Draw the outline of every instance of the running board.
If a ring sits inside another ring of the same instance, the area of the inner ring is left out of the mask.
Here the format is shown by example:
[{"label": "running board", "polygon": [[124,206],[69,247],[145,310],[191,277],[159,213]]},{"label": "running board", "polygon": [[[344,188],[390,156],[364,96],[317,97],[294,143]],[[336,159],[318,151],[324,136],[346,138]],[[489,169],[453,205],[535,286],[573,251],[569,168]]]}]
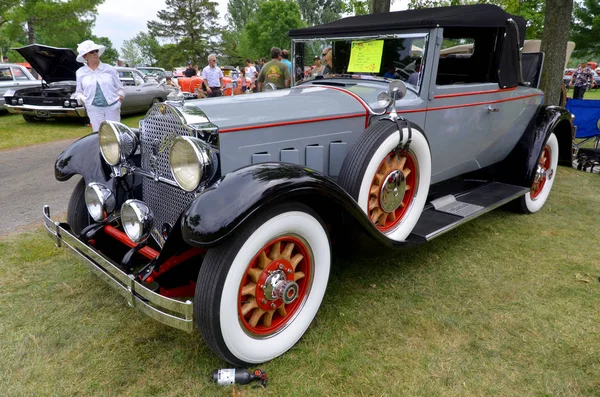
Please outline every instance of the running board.
[{"label": "running board", "polygon": [[530,189],[525,187],[506,184],[498,182],[491,182],[467,192],[444,196],[432,201],[426,207],[411,234],[430,240],[456,227],[507,203],[527,193]]}]

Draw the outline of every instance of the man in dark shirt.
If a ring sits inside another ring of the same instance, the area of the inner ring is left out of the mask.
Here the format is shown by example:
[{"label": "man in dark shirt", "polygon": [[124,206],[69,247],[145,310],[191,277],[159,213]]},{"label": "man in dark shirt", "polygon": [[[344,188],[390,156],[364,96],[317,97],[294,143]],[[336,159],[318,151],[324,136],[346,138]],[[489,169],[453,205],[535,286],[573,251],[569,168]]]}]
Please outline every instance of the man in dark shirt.
[{"label": "man in dark shirt", "polygon": [[288,66],[281,62],[281,49],[274,47],[271,50],[271,60],[262,67],[257,80],[258,82],[258,87],[259,91],[262,91],[265,84],[272,83],[276,85],[278,89],[289,88],[291,79]]},{"label": "man in dark shirt", "polygon": [[186,70],[184,71],[184,75],[189,78],[197,75],[197,71],[193,68],[193,65],[191,61],[189,61]]}]

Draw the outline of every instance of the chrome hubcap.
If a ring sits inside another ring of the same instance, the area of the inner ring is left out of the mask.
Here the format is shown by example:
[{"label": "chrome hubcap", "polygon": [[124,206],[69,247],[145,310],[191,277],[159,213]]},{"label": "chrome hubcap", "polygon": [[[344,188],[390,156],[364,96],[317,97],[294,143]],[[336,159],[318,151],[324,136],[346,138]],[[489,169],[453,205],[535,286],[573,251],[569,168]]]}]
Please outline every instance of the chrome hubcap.
[{"label": "chrome hubcap", "polygon": [[387,176],[382,185],[380,193],[380,201],[381,209],[386,212],[393,212],[400,206],[403,200],[406,188],[406,179],[403,172],[398,170],[394,170]]},{"label": "chrome hubcap", "polygon": [[265,300],[272,301],[279,299],[285,304],[291,304],[298,296],[298,284],[293,281],[287,280],[284,271],[278,270],[270,274],[264,285],[264,290]]}]

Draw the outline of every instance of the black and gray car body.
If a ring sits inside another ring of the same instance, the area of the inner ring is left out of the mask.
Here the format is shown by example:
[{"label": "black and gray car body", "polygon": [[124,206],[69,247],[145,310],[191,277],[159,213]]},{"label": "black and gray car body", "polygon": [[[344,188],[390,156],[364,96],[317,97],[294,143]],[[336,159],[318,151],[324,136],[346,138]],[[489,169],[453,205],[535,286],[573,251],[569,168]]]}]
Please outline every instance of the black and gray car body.
[{"label": "black and gray car body", "polygon": [[[353,17],[323,25],[291,31],[294,67],[303,68],[326,48],[332,48],[331,73],[298,82],[292,88],[249,95],[157,104],[134,130],[116,122],[105,122],[98,133],[83,138],[62,152],[55,165],[58,180],[81,177],[69,205],[67,224],[53,221],[48,207],[43,208],[46,227],[58,244],[69,248],[136,307],[158,321],[190,332],[196,325],[209,347],[221,358],[237,365],[260,363],[282,355],[300,339],[315,316],[325,294],[331,263],[330,241],[358,228],[386,246],[409,247],[422,244],[505,203],[522,213],[539,212],[550,194],[559,162],[571,165],[572,116],[563,108],[544,105],[542,92],[521,78],[521,48],[526,21],[491,5],[472,5]],[[440,52],[446,47],[472,43],[473,52],[450,57]]]},{"label": "black and gray car body", "polygon": [[[32,87],[7,91],[4,95],[6,109],[11,113],[23,115],[24,119],[29,122],[44,120],[50,118],[85,118],[87,114],[85,107],[75,98],[76,84],[76,71],[83,65],[76,61],[76,54],[71,48],[58,48],[35,44],[15,49],[28,61],[44,80]],[[132,114],[146,111],[154,104],[166,100],[168,93],[163,87],[157,87],[156,81],[147,79],[136,69],[132,68],[116,67],[120,80],[124,83],[125,97],[121,105],[121,115]]]}]

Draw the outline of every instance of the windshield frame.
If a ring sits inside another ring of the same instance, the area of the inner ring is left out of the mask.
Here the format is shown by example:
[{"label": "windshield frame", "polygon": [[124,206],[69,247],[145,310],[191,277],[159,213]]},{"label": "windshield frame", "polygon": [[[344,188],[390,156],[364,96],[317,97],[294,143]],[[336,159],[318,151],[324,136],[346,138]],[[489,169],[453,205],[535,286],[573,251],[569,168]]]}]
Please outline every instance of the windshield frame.
[{"label": "windshield frame", "polygon": [[[425,71],[427,57],[429,52],[429,45],[431,41],[432,33],[431,29],[417,30],[409,30],[401,32],[381,34],[359,35],[347,35],[303,38],[292,38],[291,53],[292,57],[292,70],[296,71],[298,66],[297,63],[296,48],[298,44],[303,44],[312,42],[341,41],[347,41],[362,40],[366,41],[373,40],[398,39],[413,39],[420,38],[424,39],[423,52],[421,59],[421,71]],[[364,74],[355,74],[350,73],[346,74],[337,74],[328,78],[356,78],[362,76],[371,80],[392,81],[392,79],[376,76],[371,76]],[[291,76],[292,80],[292,86],[309,81],[314,81],[315,77],[297,80],[295,71]],[[406,82],[408,87],[419,94],[421,89],[423,80],[422,75],[416,87]],[[303,64],[306,65],[306,59]]]}]

